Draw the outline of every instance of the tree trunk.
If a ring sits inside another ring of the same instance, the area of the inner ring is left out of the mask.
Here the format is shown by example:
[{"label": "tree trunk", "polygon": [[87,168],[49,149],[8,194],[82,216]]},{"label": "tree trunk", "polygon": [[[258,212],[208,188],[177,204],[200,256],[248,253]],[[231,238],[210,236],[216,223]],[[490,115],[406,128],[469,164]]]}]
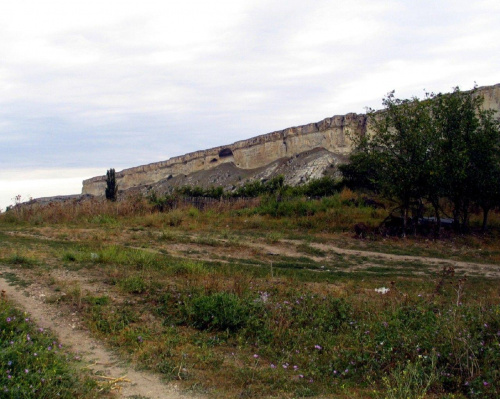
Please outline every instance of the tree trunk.
[{"label": "tree trunk", "polygon": [[404,207],[403,212],[403,232],[402,236],[405,237],[406,237],[407,225],[408,211],[407,207]]},{"label": "tree trunk", "polygon": [[434,233],[435,237],[439,237],[440,235],[440,224],[441,222],[439,210],[439,204],[435,203],[433,203],[434,210],[436,219],[435,229]]},{"label": "tree trunk", "polygon": [[485,232],[487,229],[488,214],[490,209],[489,207],[483,207],[483,217],[482,228],[482,232]]}]

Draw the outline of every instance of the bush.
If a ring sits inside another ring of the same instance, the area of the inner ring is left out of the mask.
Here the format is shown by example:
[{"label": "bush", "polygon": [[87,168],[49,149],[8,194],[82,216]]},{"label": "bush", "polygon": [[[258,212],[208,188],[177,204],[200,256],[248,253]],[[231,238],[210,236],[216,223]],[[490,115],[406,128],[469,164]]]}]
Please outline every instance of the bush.
[{"label": "bush", "polygon": [[196,328],[203,330],[214,330],[234,332],[245,326],[249,318],[248,309],[236,295],[223,292],[199,297],[193,300],[191,307],[191,324]]}]

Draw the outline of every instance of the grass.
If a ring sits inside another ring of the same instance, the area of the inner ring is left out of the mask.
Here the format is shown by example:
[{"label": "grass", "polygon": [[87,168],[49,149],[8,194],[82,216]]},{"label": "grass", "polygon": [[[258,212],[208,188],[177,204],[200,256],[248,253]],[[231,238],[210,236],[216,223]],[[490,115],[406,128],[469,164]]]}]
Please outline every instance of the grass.
[{"label": "grass", "polygon": [[[487,235],[451,236],[438,241],[420,237],[398,238],[370,237],[365,240],[354,239],[351,226],[359,221],[374,225],[384,216],[383,210],[343,205],[340,197],[305,205],[298,201],[287,207],[269,202],[249,209],[178,209],[175,214],[148,213],[146,207],[126,213],[130,206],[105,204],[98,215],[86,215],[71,205],[67,215],[38,215],[36,225],[28,216],[16,220],[0,218],[0,236],[6,248],[1,261],[20,272],[12,275],[51,287],[58,299],[53,303],[79,311],[83,324],[98,339],[105,341],[133,364],[160,373],[166,380],[175,380],[184,389],[219,398],[248,397],[364,397],[495,398],[500,394],[499,349],[500,316],[498,278],[470,277],[466,279],[457,272],[423,260],[388,259],[379,256],[333,253],[327,246],[378,252],[499,264],[500,239],[496,229]],[[97,288],[90,291],[49,276],[60,269],[86,280]],[[390,289],[385,295],[374,291],[382,286]],[[7,261],[18,256],[19,262]]]},{"label": "grass", "polygon": [[2,276],[11,286],[17,286],[23,288],[28,286],[31,285],[31,282],[25,280],[19,277],[14,273],[10,272],[4,272],[3,271]]},{"label": "grass", "polygon": [[0,299],[0,397],[5,398],[69,398],[98,398],[98,387],[95,381],[85,372],[78,370],[74,361],[68,360],[71,354],[64,349],[61,343],[47,331],[36,327],[31,320],[29,314],[20,312],[11,303]]}]

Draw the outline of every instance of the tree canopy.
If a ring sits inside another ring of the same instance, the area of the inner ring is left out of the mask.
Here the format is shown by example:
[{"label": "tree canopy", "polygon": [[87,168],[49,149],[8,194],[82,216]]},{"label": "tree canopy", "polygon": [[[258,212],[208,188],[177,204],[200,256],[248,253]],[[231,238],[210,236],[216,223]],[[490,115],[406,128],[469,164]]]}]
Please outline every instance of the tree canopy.
[{"label": "tree canopy", "polygon": [[475,90],[464,92],[457,87],[449,94],[429,94],[422,100],[415,97],[402,100],[395,97],[394,92],[389,93],[383,100],[384,110],[376,112],[369,111],[370,134],[355,138],[356,147],[347,165],[340,167],[348,186],[363,187],[378,191],[385,197],[395,202],[403,218],[406,232],[408,219],[421,217],[424,203],[431,205],[438,223],[443,212],[443,200],[451,208],[456,227],[461,230],[468,229],[471,210],[476,206],[483,210],[483,228],[486,228],[488,212],[493,208],[500,205],[500,123],[493,111],[482,109],[483,99]]}]

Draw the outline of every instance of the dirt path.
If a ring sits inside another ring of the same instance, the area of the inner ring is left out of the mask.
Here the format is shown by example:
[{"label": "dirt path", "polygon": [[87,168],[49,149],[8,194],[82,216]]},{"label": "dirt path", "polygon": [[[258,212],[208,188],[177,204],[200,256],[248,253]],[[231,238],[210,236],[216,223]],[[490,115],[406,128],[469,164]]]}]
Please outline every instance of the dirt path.
[{"label": "dirt path", "polygon": [[[331,244],[307,243],[311,246],[326,252],[326,256],[320,257],[300,252],[295,249],[304,241],[283,239],[273,243],[266,243],[259,240],[255,241],[251,240],[245,241],[237,251],[237,257],[251,259],[257,256],[278,255],[297,257],[306,256],[316,262],[326,261],[332,258],[333,254],[370,258],[364,263],[347,269],[351,271],[360,271],[366,268],[374,266],[369,260],[385,260],[400,262],[402,268],[406,262],[418,262],[428,266],[436,271],[440,271],[445,266],[452,266],[456,272],[479,277],[500,278],[500,265],[462,261],[450,259],[421,256],[392,254],[365,250],[342,248]],[[161,248],[166,250],[172,255],[183,258],[201,261],[213,261],[212,255],[224,255],[230,257],[235,252],[234,248],[228,247],[211,246],[195,243],[174,243],[163,243]],[[56,238],[20,232],[7,232],[9,235],[31,237],[38,239],[54,240]],[[153,253],[160,253],[158,248],[144,248],[132,245],[132,249],[147,251]],[[217,239],[220,243],[226,243],[226,239]],[[227,264],[228,260],[217,259],[220,262]],[[189,250],[195,251],[196,255],[189,255]]]},{"label": "dirt path", "polygon": [[[95,374],[116,379],[123,377],[125,381],[119,381],[111,387],[117,398],[125,398],[138,397],[152,399],[171,399],[202,398],[198,396],[181,394],[175,385],[163,383],[157,375],[142,371],[136,371],[113,354],[87,333],[76,328],[77,322],[77,317],[73,317],[63,314],[56,306],[44,303],[45,296],[40,286],[35,285],[29,289],[23,289],[16,286],[11,286],[4,276],[4,272],[11,271],[8,267],[0,265],[0,290],[5,291],[7,298],[15,302],[23,309],[29,312],[38,325],[43,328],[48,328],[56,334],[64,345],[68,347],[81,358],[85,366]],[[109,379],[102,378],[103,383]]]},{"label": "dirt path", "polygon": [[[437,270],[442,268],[444,266],[452,266],[456,271],[465,273],[469,275],[474,275],[493,278],[497,278],[500,277],[500,265],[496,264],[487,264],[470,262],[458,261],[449,259],[404,255],[389,254],[370,251],[345,249],[325,244],[312,243],[311,246],[324,251],[330,251],[342,255],[361,256],[373,259],[382,259],[405,262],[419,262],[424,263],[430,266],[435,266]],[[298,241],[294,243],[297,245]]]}]

